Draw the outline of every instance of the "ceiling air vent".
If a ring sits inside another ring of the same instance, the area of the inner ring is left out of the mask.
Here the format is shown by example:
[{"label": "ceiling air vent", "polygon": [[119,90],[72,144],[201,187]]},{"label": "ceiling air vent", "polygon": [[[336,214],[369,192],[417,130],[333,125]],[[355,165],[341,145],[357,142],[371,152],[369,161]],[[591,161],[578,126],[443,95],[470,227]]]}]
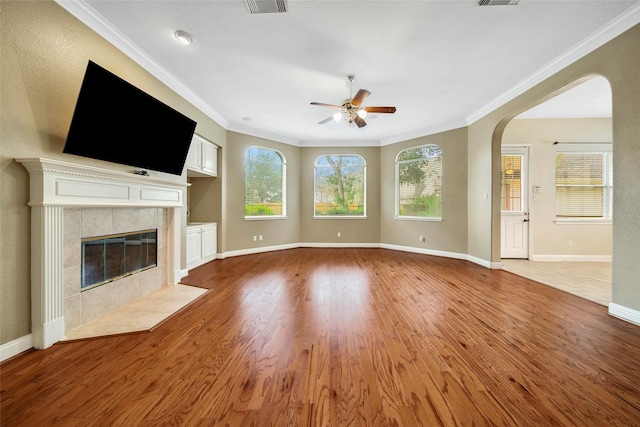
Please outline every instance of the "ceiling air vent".
[{"label": "ceiling air vent", "polygon": [[479,0],[478,3],[479,6],[484,6],[503,5],[517,5],[519,1],[520,0]]},{"label": "ceiling air vent", "polygon": [[287,12],[287,0],[245,0],[247,6],[251,14],[274,13],[282,13]]}]

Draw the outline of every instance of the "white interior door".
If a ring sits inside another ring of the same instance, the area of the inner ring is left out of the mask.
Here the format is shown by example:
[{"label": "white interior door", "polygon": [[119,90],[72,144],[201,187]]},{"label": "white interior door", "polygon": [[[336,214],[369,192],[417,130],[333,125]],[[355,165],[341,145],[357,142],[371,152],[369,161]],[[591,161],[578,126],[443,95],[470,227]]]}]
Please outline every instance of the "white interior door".
[{"label": "white interior door", "polygon": [[528,203],[528,147],[510,148],[503,147],[501,158],[501,258],[514,258],[529,259],[529,226]]}]

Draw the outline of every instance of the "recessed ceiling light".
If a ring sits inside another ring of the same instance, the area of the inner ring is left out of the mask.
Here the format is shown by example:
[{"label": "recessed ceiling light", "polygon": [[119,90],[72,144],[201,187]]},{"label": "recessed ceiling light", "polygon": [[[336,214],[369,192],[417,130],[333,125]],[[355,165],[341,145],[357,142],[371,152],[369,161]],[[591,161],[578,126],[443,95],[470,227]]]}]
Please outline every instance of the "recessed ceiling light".
[{"label": "recessed ceiling light", "polygon": [[193,41],[193,37],[188,33],[184,31],[180,30],[179,30],[174,33],[175,38],[181,43],[185,45],[190,45]]}]

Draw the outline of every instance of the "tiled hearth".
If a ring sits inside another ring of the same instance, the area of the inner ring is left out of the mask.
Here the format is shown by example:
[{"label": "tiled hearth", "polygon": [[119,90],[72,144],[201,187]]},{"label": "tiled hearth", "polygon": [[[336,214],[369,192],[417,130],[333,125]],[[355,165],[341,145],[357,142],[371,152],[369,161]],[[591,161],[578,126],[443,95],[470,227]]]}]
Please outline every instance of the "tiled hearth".
[{"label": "tiled hearth", "polygon": [[150,294],[126,304],[114,310],[84,324],[66,332],[66,340],[73,340],[150,330],[182,309],[210,290],[178,284],[174,286],[166,286]]}]

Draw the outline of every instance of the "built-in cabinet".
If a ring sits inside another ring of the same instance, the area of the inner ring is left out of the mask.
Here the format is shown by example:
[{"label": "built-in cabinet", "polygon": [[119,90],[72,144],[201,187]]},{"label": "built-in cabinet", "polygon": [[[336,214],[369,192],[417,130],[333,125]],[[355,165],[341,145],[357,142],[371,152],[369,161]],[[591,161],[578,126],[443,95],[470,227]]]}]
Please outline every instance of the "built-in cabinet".
[{"label": "built-in cabinet", "polygon": [[[189,209],[187,213],[186,242],[186,265],[187,269],[193,268],[215,259],[217,252],[217,224],[210,220],[214,218],[212,212],[200,210],[197,214],[197,222],[189,222]],[[194,134],[185,164],[188,177],[199,178],[193,180],[192,186],[203,184],[207,181],[200,178],[216,178],[218,171],[217,164],[218,146],[210,141],[198,135]],[[191,191],[187,191],[187,203],[188,209],[200,200],[191,200]]]},{"label": "built-in cabinet", "polygon": [[196,134],[194,134],[186,161],[187,176],[204,177],[217,177],[217,154],[218,146]]},{"label": "built-in cabinet", "polygon": [[186,260],[187,268],[193,268],[215,259],[217,250],[217,223],[188,223],[186,230]]}]

